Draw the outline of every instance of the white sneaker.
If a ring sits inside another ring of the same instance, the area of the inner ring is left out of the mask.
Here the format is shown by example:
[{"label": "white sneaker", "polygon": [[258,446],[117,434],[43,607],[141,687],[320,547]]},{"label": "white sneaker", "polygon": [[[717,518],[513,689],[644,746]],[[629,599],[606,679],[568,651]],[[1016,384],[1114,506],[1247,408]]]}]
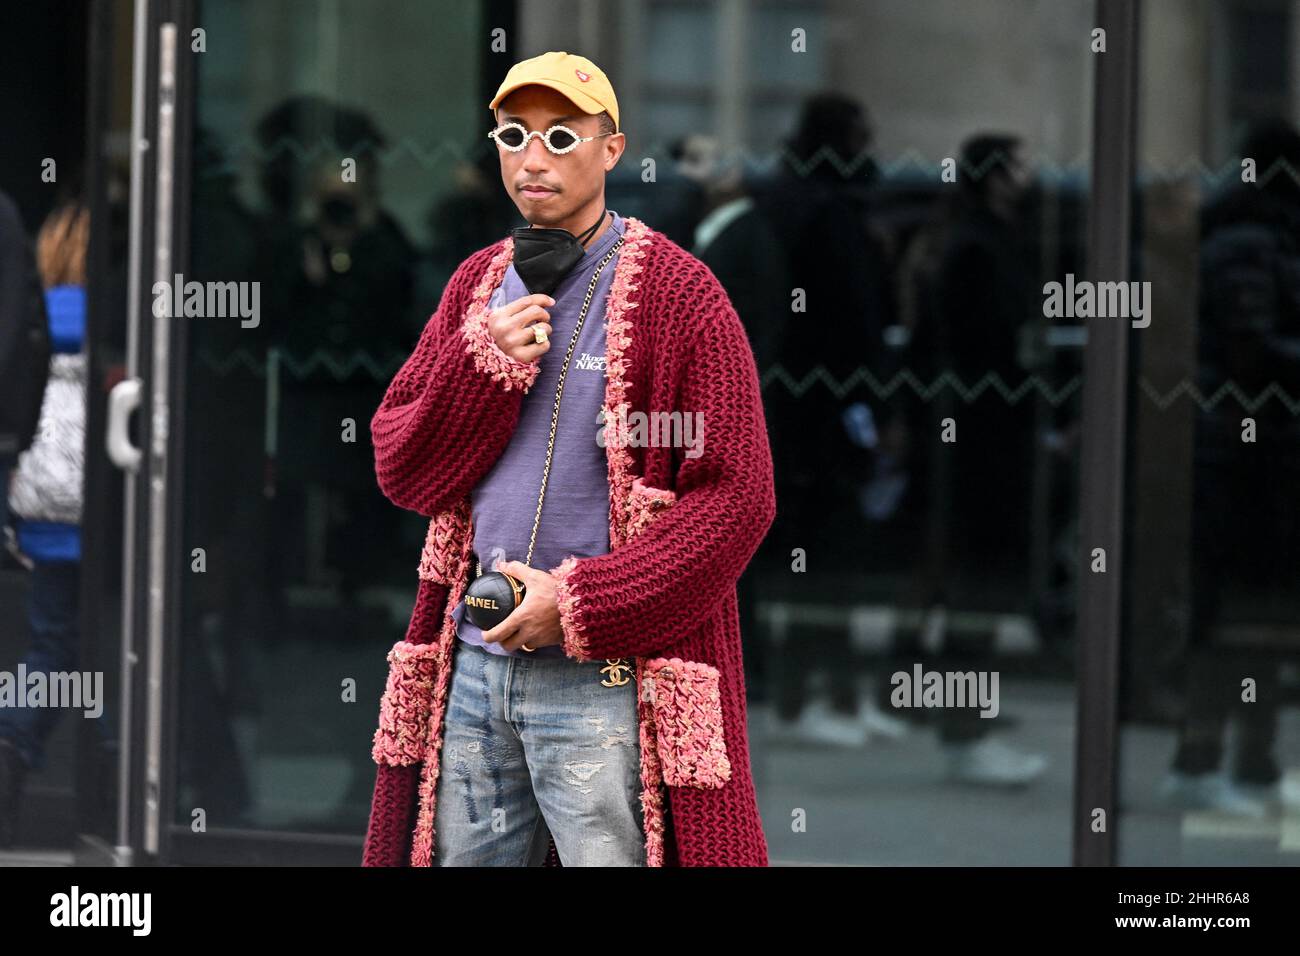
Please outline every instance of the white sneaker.
[{"label": "white sneaker", "polygon": [[878,735],[893,740],[897,740],[906,736],[910,730],[908,722],[885,711],[870,703],[864,703],[859,709],[859,720],[866,728],[870,735]]},{"label": "white sneaker", "polygon": [[770,735],[774,740],[787,742],[852,748],[864,746],[868,742],[869,730],[859,719],[835,712],[824,702],[816,701],[805,706],[798,718],[792,721],[781,720],[773,711]]},{"label": "white sneaker", "polygon": [[1279,785],[1280,798],[1283,806],[1287,811],[1293,811],[1300,810],[1300,778],[1293,772],[1287,771],[1283,776]]},{"label": "white sneaker", "polygon": [[1268,816],[1268,803],[1247,793],[1221,773],[1188,774],[1171,769],[1162,782],[1159,795],[1166,804],[1177,809],[1210,811],[1253,819],[1260,819]]},{"label": "white sneaker", "polygon": [[1285,772],[1277,781],[1270,785],[1246,783],[1236,779],[1232,783],[1241,793],[1264,803],[1269,811],[1281,815],[1291,815],[1300,812],[1300,776],[1292,771]]},{"label": "white sneaker", "polygon": [[1237,780],[1232,780],[1230,785],[1242,796],[1259,803],[1264,809],[1267,814],[1281,814],[1287,809],[1280,780],[1272,784],[1249,783]]},{"label": "white sneaker", "polygon": [[948,773],[951,780],[962,783],[990,786],[1024,786],[1043,774],[1048,760],[1041,754],[1028,753],[1015,749],[995,737],[987,736],[977,741],[959,744],[943,744],[948,757]]}]

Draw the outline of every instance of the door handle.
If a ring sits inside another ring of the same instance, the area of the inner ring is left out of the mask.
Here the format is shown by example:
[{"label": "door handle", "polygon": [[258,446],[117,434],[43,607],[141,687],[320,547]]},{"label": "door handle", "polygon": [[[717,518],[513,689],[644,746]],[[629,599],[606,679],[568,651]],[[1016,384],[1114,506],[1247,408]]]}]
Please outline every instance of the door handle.
[{"label": "door handle", "polygon": [[138,378],[127,378],[116,384],[110,391],[108,405],[106,435],[107,452],[110,459],[120,469],[134,473],[138,470],[143,455],[139,448],[131,444],[128,434],[128,426],[131,414],[140,406],[143,382]]}]

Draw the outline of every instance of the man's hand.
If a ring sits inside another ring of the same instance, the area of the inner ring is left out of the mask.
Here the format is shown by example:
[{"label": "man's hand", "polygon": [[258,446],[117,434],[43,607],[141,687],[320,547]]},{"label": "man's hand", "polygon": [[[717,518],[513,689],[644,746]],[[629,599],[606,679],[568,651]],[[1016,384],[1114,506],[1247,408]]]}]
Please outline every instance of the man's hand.
[{"label": "man's hand", "polygon": [[481,634],[486,642],[499,642],[505,650],[513,652],[526,643],[531,649],[564,643],[554,580],[547,571],[538,570],[516,561],[498,562],[494,569],[508,574],[524,582],[526,594],[522,603],[499,625]]},{"label": "man's hand", "polygon": [[555,305],[553,297],[541,294],[529,294],[490,311],[488,319],[489,330],[497,345],[506,355],[520,362],[533,362],[551,348],[549,341],[538,344],[535,339],[534,325],[543,329],[548,337],[551,332],[548,315],[544,308]]}]

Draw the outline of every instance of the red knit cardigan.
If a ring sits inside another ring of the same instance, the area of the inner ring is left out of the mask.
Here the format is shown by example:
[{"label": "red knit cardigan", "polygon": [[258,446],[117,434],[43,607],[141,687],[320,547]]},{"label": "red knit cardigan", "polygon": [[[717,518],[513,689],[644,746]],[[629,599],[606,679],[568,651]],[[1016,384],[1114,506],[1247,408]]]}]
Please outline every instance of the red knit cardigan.
[{"label": "red knit cardigan", "polygon": [[[667,237],[629,216],[606,307],[605,447],[608,463],[611,551],[606,555],[567,559],[554,569],[566,655],[577,661],[635,658],[645,847],[648,865],[768,865],[750,765],[736,583],[776,516],[772,463],[754,358],[741,322],[711,270]],[[473,533],[469,494],[503,452],[540,366],[514,360],[499,349],[487,329],[487,303],[512,259],[509,237],[471,255],[455,270],[413,353],[397,373],[371,423],[378,485],[391,502],[431,518],[418,573],[418,595],[406,636],[393,647],[372,753],[378,769],[363,859],[365,866],[432,866],[436,791],[453,654],[458,646],[451,614],[467,585]],[[702,443],[690,449],[649,442],[632,412],[702,413]],[[548,863],[559,865],[552,840]]]}]

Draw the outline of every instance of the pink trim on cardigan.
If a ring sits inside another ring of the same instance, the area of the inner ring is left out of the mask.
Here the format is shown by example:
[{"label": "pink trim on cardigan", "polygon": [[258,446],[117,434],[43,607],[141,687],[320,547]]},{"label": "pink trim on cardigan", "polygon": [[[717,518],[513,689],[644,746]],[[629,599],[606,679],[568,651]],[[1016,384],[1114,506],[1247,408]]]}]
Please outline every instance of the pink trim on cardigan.
[{"label": "pink trim on cardigan", "polygon": [[395,766],[408,766],[423,760],[434,672],[440,650],[436,645],[410,643],[404,640],[395,644],[387,656],[390,665],[386,688],[381,701],[379,724],[374,736],[372,756],[375,762]]},{"label": "pink trim on cardigan", "polygon": [[644,223],[633,217],[627,217],[624,238],[606,306],[606,384],[604,406],[605,437],[611,495],[610,522],[610,550],[622,545],[625,540],[626,511],[632,463],[627,437],[623,430],[628,410],[625,354],[632,342],[632,322],[625,314],[638,305],[628,297],[640,287],[631,280],[643,270],[639,260],[645,256],[644,249],[652,240]]},{"label": "pink trim on cardigan", "polygon": [[507,237],[500,252],[494,257],[475,291],[460,332],[467,341],[466,349],[473,357],[476,368],[491,375],[494,380],[504,381],[506,389],[519,388],[526,393],[531,387],[540,371],[540,364],[536,362],[521,362],[507,355],[496,342],[491,333],[488,322],[489,311],[488,306],[492,293],[501,282],[510,263],[513,252],[513,240]]},{"label": "pink trim on cardigan", "polygon": [[[643,693],[638,695],[638,720],[640,755],[641,801],[644,830],[646,838],[645,847],[648,867],[664,867],[664,800],[662,772],[657,747],[653,706]],[[636,676],[638,688],[645,688],[645,659],[636,658]]]},{"label": "pink trim on cardigan", "polygon": [[563,648],[568,657],[581,661],[592,661],[585,644],[581,626],[577,619],[578,596],[571,592],[568,579],[577,564],[577,558],[571,555],[549,572],[555,584],[562,632],[564,637]]},{"label": "pink trim on cardigan", "polygon": [[652,704],[664,782],[672,787],[720,788],[731,778],[731,766],[726,753],[720,692],[720,673],[716,667],[704,663],[673,658],[658,657],[645,662],[645,682],[641,687],[641,696]]},{"label": "pink trim on cardigan", "polygon": [[436,643],[440,651],[431,700],[431,708],[418,793],[419,803],[411,847],[411,866],[431,867],[434,845],[437,783],[440,771],[440,752],[443,740],[442,725],[451,681],[457,638],[453,611],[459,603],[468,584],[470,556],[472,552],[473,526],[471,517],[466,524],[455,576],[450,588],[444,610],[443,626]]}]

